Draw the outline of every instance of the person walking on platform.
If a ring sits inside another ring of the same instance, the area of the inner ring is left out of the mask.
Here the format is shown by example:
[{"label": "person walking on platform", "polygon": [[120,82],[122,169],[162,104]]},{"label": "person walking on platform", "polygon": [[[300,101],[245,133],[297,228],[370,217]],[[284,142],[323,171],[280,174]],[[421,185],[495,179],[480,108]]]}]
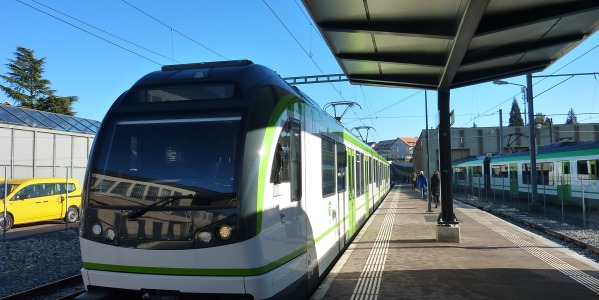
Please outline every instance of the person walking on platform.
[{"label": "person walking on platform", "polygon": [[430,188],[430,192],[433,198],[432,201],[435,205],[436,209],[440,203],[439,196],[440,198],[440,183],[439,172],[435,171],[430,181],[431,186]]},{"label": "person walking on platform", "polygon": [[428,184],[428,180],[426,176],[425,177],[423,171],[420,171],[420,175],[417,178],[416,183],[417,181],[417,185],[420,189],[421,193],[421,198],[424,199],[426,194],[426,189]]},{"label": "person walking on platform", "polygon": [[416,184],[417,177],[416,173],[412,173],[411,176],[411,182],[414,190],[416,190],[417,185]]}]

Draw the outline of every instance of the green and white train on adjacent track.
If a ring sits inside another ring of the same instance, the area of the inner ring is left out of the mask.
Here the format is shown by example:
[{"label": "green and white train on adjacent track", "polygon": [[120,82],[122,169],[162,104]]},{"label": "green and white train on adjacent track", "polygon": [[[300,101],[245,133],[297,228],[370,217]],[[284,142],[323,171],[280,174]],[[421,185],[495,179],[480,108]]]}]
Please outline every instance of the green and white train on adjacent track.
[{"label": "green and white train on adjacent track", "polygon": [[307,299],[352,239],[390,190],[389,163],[370,147],[352,135],[297,88],[291,86],[270,69],[245,60],[221,62],[167,66],[142,78],[116,100],[103,121],[93,146],[84,186],[80,235],[84,282],[87,292],[80,299],[120,298],[135,299],[186,299],[200,296],[205,299]]},{"label": "green and white train on adjacent track", "polygon": [[[573,214],[580,223],[586,223],[586,219],[593,218],[599,225],[599,141],[592,142],[565,142],[538,147],[536,158],[536,174],[537,198],[539,203],[552,205],[563,211],[563,207],[574,212],[583,212],[584,214]],[[530,151],[523,151],[514,153],[464,158],[453,162],[454,174],[453,178],[455,187],[459,190],[476,197],[491,199],[504,199],[526,203],[531,202],[532,178],[531,174]]]}]

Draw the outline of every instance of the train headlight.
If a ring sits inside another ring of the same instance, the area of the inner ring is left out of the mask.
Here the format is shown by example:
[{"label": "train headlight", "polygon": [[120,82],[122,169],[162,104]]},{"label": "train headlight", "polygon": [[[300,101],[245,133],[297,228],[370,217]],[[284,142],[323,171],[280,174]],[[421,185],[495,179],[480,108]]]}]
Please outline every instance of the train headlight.
[{"label": "train headlight", "polygon": [[117,235],[115,230],[112,228],[108,228],[104,233],[104,238],[109,242],[114,242],[116,238]]},{"label": "train headlight", "polygon": [[92,223],[91,228],[91,232],[92,236],[96,237],[96,238],[100,236],[102,232],[102,228],[101,224],[96,222],[97,223]]},{"label": "train headlight", "polygon": [[217,235],[221,240],[225,241],[231,238],[233,231],[233,227],[225,224],[220,226],[217,231]]},{"label": "train headlight", "polygon": [[213,237],[212,233],[205,231],[200,231],[195,234],[195,238],[198,243],[202,245],[207,245],[211,243],[213,238]]}]

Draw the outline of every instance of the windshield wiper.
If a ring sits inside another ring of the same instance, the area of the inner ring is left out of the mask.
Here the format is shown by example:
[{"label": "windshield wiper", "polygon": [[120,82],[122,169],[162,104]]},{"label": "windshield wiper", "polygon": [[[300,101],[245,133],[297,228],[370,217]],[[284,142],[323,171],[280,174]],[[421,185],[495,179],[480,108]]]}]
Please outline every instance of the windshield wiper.
[{"label": "windshield wiper", "polygon": [[194,197],[196,197],[191,194],[187,195],[184,195],[168,196],[154,203],[134,211],[133,211],[127,215],[127,218],[132,221],[143,215],[149,211],[152,208],[159,205],[163,206],[176,200],[185,199],[194,199]]}]

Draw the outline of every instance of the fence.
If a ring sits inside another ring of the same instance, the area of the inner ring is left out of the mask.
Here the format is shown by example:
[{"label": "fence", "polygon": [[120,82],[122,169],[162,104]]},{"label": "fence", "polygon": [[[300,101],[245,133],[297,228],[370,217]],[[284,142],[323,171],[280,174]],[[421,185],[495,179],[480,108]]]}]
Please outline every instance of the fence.
[{"label": "fence", "polygon": [[[581,227],[588,228],[599,228],[599,179],[585,178],[578,178],[566,175],[552,177],[548,179],[544,176],[538,177],[537,192],[537,201],[533,204],[531,184],[523,184],[515,181],[511,182],[509,178],[491,178],[486,185],[483,177],[471,177],[461,181],[455,180],[452,185],[454,198],[464,202],[497,210],[517,210],[526,214],[542,216],[554,221]],[[530,183],[530,177],[527,177],[525,182]]]}]

